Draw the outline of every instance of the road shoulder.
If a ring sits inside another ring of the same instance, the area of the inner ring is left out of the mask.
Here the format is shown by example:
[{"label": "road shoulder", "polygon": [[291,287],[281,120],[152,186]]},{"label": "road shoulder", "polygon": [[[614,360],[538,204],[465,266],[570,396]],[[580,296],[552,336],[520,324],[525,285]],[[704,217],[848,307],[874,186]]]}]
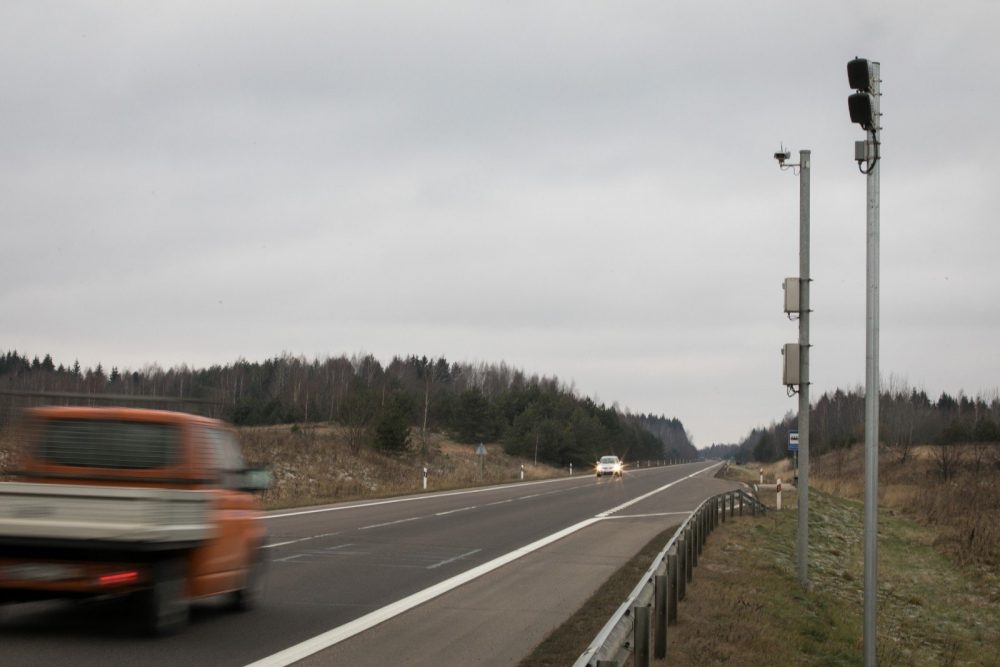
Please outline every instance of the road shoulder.
[{"label": "road shoulder", "polygon": [[434,667],[478,665],[504,667],[517,663],[584,604],[605,580],[626,563],[657,533],[676,522],[678,515],[670,516],[623,518],[599,522],[348,640],[305,659],[300,664],[314,666],[340,664],[400,664]]}]

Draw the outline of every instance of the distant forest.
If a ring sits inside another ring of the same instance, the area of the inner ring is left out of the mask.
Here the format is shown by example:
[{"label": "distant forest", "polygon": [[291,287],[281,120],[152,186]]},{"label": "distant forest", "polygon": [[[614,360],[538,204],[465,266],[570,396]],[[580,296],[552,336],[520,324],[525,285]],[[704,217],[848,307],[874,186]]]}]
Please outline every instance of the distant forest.
[{"label": "distant forest", "polygon": [[[371,355],[314,359],[284,355],[261,362],[238,361],[201,369],[178,366],[167,370],[153,364],[139,370],[55,364],[50,356],[29,358],[13,351],[0,354],[0,390],[7,392],[69,392],[123,397],[118,402],[128,405],[128,397],[152,396],[182,398],[192,403],[149,406],[194,411],[242,425],[336,422],[346,427],[351,448],[371,446],[390,451],[421,447],[421,433],[444,431],[462,443],[500,442],[508,453],[559,465],[589,465],[605,453],[614,453],[629,461],[645,459],[694,459],[698,455],[680,420],[654,415],[634,414],[581,397],[554,377],[529,376],[504,364],[449,363],[445,358],[395,357],[385,367]],[[21,405],[62,402],[60,398],[30,399],[0,395],[0,422],[10,423]]]},{"label": "distant forest", "polygon": [[[961,392],[954,396],[944,392],[934,401],[922,390],[915,389],[891,379],[888,388],[881,393],[879,404],[879,443],[895,453],[905,462],[914,446],[926,444],[947,445],[962,443],[1000,443],[1000,395],[995,391],[989,396],[970,397]],[[811,407],[809,442],[811,454],[820,454],[864,441],[864,426],[865,396],[863,388],[859,387],[846,392],[839,390],[825,394]],[[797,428],[797,414],[791,413],[779,422],[753,430],[741,443],[733,445],[715,445],[707,450],[709,456],[733,457],[740,461],[754,460],[764,462],[774,461],[788,455],[787,448],[788,432]]]}]

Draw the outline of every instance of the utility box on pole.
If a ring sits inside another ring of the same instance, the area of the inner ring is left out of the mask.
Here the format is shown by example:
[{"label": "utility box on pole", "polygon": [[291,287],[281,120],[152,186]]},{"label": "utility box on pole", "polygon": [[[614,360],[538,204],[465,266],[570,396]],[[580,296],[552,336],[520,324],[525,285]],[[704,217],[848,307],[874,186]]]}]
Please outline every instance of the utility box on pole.
[{"label": "utility box on pole", "polygon": [[783,287],[784,291],[784,311],[786,314],[801,313],[800,280],[798,277],[790,277],[785,279]]},{"label": "utility box on pole", "polygon": [[800,347],[798,343],[785,343],[783,351],[783,384],[787,386],[798,386],[800,383]]}]

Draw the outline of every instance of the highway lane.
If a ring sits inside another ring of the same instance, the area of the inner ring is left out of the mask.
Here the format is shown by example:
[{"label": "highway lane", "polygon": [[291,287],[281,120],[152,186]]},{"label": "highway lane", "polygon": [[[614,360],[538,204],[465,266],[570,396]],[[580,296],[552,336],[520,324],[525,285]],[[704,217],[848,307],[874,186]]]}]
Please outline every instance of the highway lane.
[{"label": "highway lane", "polygon": [[[622,481],[586,475],[543,482],[414,496],[378,502],[364,502],[271,513],[267,520],[270,530],[268,589],[260,609],[246,614],[231,614],[209,602],[196,607],[191,626],[177,636],[154,640],[135,637],[127,606],[116,600],[80,604],[42,603],[7,608],[0,626],[0,664],[178,664],[243,665],[271,655],[396,602],[562,530],[670,484],[686,488],[689,497],[698,480],[677,481],[706,467],[705,463],[630,471]],[[665,511],[660,492],[631,507],[627,511]],[[690,499],[670,511],[690,510]]]}]

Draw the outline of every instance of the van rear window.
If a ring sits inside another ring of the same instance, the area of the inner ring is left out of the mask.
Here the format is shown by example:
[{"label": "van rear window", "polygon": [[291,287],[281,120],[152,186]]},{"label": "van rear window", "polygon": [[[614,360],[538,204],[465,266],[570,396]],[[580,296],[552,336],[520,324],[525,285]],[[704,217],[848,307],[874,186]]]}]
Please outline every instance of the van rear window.
[{"label": "van rear window", "polygon": [[42,422],[36,456],[46,462],[67,466],[130,469],[145,469],[166,467],[176,461],[180,441],[177,425],[126,421],[57,419]]}]

